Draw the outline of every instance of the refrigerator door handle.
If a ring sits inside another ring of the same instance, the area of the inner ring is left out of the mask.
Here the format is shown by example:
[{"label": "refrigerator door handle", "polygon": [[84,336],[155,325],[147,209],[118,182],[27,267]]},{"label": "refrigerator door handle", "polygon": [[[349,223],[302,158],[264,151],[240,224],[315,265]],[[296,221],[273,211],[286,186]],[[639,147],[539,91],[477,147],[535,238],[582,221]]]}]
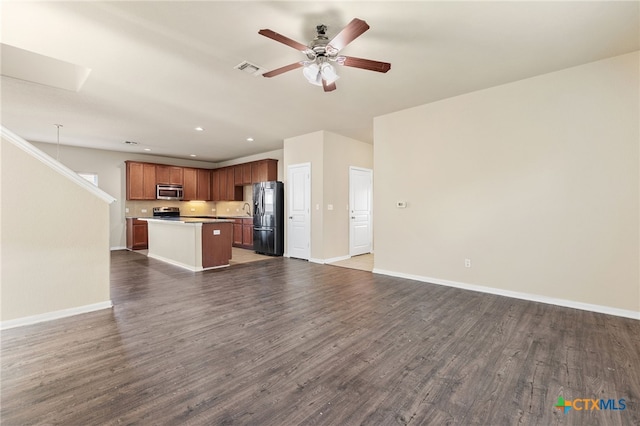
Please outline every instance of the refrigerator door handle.
[{"label": "refrigerator door handle", "polygon": [[257,231],[263,231],[274,232],[274,229],[272,228],[264,228],[254,227],[254,230]]}]

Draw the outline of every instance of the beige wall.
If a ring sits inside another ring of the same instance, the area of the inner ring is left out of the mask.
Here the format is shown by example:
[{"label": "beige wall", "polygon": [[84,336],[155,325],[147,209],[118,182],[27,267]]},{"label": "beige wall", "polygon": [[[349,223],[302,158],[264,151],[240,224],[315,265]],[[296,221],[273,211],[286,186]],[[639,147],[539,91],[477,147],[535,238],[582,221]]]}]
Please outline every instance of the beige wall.
[{"label": "beige wall", "polygon": [[349,166],[373,168],[373,147],[363,142],[326,131],[319,131],[285,140],[284,149],[285,176],[287,166],[302,163],[311,163],[311,258],[316,261],[323,262],[330,259],[349,255]]},{"label": "beige wall", "polygon": [[[284,170],[285,196],[285,212],[287,209],[288,194],[287,189],[287,167],[294,164],[311,163],[311,259],[322,259],[323,245],[323,211],[322,207],[323,203],[323,169],[324,159],[323,155],[324,147],[324,132],[319,131],[284,140]],[[285,253],[287,253],[287,234],[285,231]]]},{"label": "beige wall", "polygon": [[[440,101],[374,119],[374,196],[376,255],[376,270],[554,298],[640,313],[639,240],[639,57],[637,52]],[[408,200],[408,209],[396,209],[396,200]],[[472,268],[464,268],[465,258],[472,259]]]},{"label": "beige wall", "polygon": [[1,320],[5,321],[47,314],[51,312],[110,302],[109,279],[109,209],[106,202],[34,158],[3,138],[1,154],[1,193],[2,205],[1,228]]},{"label": "beige wall", "polygon": [[[373,145],[329,132],[325,132],[324,149],[324,170],[323,177],[324,221],[323,225],[324,237],[324,244],[323,259],[330,259],[349,255],[349,170],[350,166],[373,169]],[[333,210],[329,210],[329,205],[333,205]]]}]

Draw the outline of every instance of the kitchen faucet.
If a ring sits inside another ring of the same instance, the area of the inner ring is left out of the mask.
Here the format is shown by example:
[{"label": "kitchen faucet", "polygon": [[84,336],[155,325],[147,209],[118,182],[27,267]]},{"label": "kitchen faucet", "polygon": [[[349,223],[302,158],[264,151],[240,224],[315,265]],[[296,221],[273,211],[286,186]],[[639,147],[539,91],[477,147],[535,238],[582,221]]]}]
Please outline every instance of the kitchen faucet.
[{"label": "kitchen faucet", "polygon": [[249,216],[251,216],[251,208],[249,204],[245,202],[242,208],[244,212],[245,210],[245,206],[248,207],[248,211],[246,211],[246,214]]}]

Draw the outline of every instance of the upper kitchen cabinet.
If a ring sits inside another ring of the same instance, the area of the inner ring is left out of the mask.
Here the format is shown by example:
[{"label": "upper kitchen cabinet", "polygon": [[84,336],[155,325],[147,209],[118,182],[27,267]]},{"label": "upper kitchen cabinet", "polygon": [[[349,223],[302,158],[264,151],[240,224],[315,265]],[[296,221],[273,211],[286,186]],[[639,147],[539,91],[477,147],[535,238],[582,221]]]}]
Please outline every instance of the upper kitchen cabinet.
[{"label": "upper kitchen cabinet", "polygon": [[219,201],[221,200],[220,195],[219,183],[220,179],[220,169],[216,169],[211,171],[211,196],[213,201]]},{"label": "upper kitchen cabinet", "polygon": [[251,176],[252,170],[252,163],[245,163],[234,166],[234,184],[237,186],[248,185],[252,184],[252,180]]},{"label": "upper kitchen cabinet", "polygon": [[211,171],[204,169],[197,169],[197,187],[196,200],[210,201],[212,199],[211,194]]},{"label": "upper kitchen cabinet", "polygon": [[212,173],[212,197],[213,201],[243,201],[243,190],[242,186],[236,186],[235,177],[235,166],[225,167],[213,170]]},{"label": "upper kitchen cabinet", "polygon": [[243,190],[242,186],[236,186],[235,179],[235,167],[227,167],[227,182],[226,201],[243,201]]},{"label": "upper kitchen cabinet", "polygon": [[183,200],[196,200],[197,190],[197,170],[193,168],[183,168]]},{"label": "upper kitchen cabinet", "polygon": [[156,166],[155,164],[126,161],[126,196],[127,200],[156,200]]},{"label": "upper kitchen cabinet", "polygon": [[209,170],[190,168],[183,168],[183,201],[194,200],[207,201],[211,200],[211,175]]},{"label": "upper kitchen cabinet", "polygon": [[172,184],[183,185],[184,182],[183,177],[183,168],[181,167],[165,165],[156,165],[156,178],[157,184]]},{"label": "upper kitchen cabinet", "polygon": [[251,163],[251,179],[252,183],[255,183],[269,181],[273,181],[277,180],[277,160],[271,159],[266,159]]}]

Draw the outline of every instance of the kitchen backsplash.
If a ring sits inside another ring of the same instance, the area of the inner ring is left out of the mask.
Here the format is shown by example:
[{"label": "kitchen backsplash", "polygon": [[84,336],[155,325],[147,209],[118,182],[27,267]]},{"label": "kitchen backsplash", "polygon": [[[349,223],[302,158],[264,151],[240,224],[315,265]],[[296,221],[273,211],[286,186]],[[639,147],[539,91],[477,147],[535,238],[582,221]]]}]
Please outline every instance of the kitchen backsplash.
[{"label": "kitchen backsplash", "polygon": [[[153,214],[153,207],[159,207],[163,206],[180,208],[180,214],[184,216],[242,216],[247,215],[247,210],[253,215],[252,192],[252,186],[244,186],[244,197],[245,201],[214,202],[196,201],[173,201],[163,200],[141,201],[125,201],[125,217],[151,217]],[[249,206],[244,206],[246,202]]]}]

